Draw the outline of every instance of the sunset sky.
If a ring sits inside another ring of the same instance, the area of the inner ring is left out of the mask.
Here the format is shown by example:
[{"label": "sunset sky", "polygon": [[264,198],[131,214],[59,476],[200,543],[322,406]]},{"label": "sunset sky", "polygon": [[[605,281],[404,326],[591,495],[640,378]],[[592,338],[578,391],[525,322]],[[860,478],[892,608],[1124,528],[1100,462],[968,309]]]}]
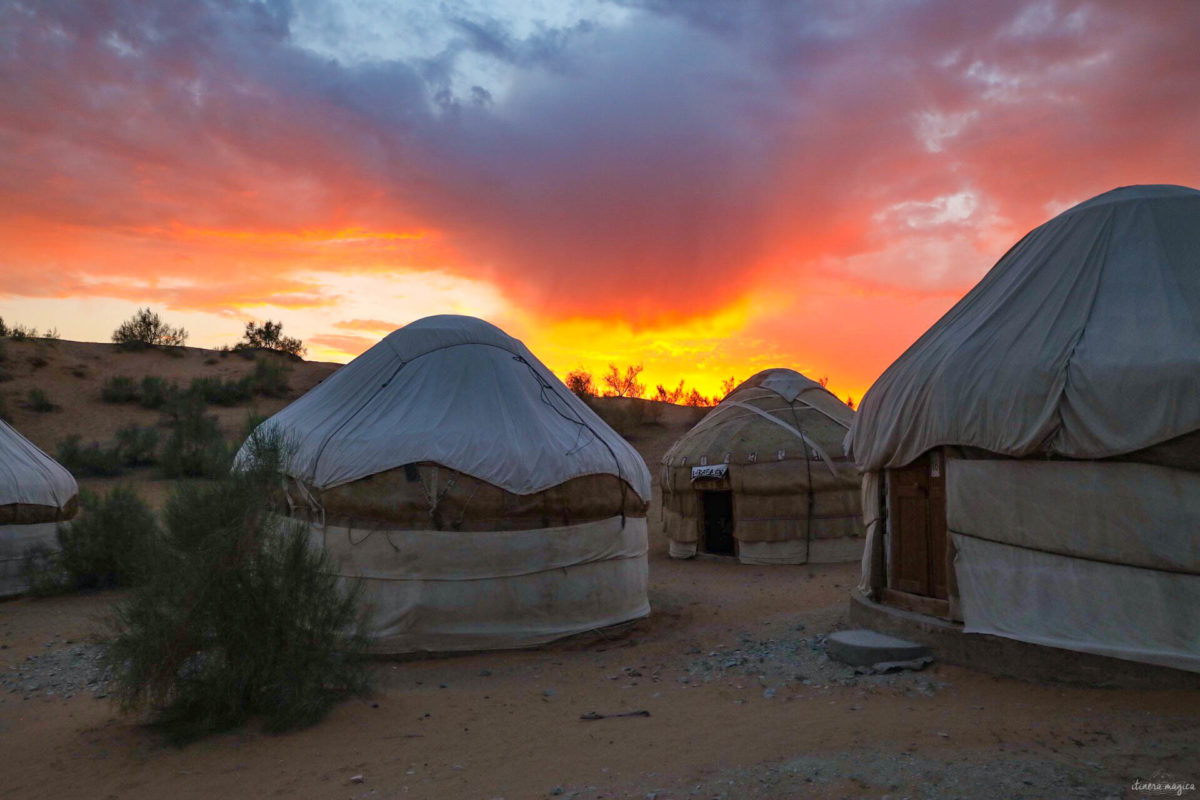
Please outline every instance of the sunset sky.
[{"label": "sunset sky", "polygon": [[947,309],[1027,230],[1091,195],[1130,183],[1200,184],[1200,2],[721,2],[509,0],[503,3],[288,0],[260,2],[30,2],[0,2],[0,316],[74,339],[103,341],[142,304],[190,331],[189,345],[210,346],[235,342],[247,320],[275,319],[309,344],[311,358],[345,361],[402,324],[436,312],[481,315],[521,339],[555,372],[642,362],[649,385],[684,380],[706,392],[768,366],[791,366],[857,399],[886,366]]}]

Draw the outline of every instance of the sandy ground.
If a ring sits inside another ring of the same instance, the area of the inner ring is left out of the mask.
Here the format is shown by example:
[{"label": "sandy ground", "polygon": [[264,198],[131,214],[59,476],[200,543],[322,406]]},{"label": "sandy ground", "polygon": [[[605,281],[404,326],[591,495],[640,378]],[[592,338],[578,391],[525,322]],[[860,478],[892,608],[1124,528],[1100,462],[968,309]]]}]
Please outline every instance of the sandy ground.
[{"label": "sandy ground", "polygon": [[[822,635],[847,625],[847,592],[858,574],[856,565],[763,568],[712,560],[671,562],[652,514],[651,617],[614,632],[578,638],[540,649],[377,664],[377,695],[345,703],[314,728],[275,737],[249,728],[178,749],[161,743],[138,719],[120,716],[97,681],[91,641],[117,593],[0,602],[0,797],[7,798],[259,798],[647,798],[987,798],[1148,797],[1131,786],[1159,774],[1200,785],[1200,692],[1109,690],[1023,683],[937,663],[919,674],[858,675],[824,657]],[[36,370],[63,412],[41,415],[17,409],[17,426],[46,448],[81,424],[105,433],[132,421],[147,425],[152,413],[122,408],[132,419],[113,421],[98,399],[99,383],[116,369],[138,378],[148,370],[247,369],[250,362],[195,352],[179,360],[153,353],[106,355],[104,346],[61,343],[57,359],[0,387],[23,396]],[[652,465],[696,416],[691,410],[668,408],[657,424],[643,425],[629,436]],[[325,377],[334,367],[302,364],[293,375],[297,392]],[[147,472],[136,476],[138,488],[159,503],[170,487]],[[583,721],[580,715],[647,711],[649,715]],[[232,431],[247,411],[235,408],[227,414]],[[76,361],[88,365],[88,378],[70,374]],[[77,386],[77,402],[63,386]]]}]

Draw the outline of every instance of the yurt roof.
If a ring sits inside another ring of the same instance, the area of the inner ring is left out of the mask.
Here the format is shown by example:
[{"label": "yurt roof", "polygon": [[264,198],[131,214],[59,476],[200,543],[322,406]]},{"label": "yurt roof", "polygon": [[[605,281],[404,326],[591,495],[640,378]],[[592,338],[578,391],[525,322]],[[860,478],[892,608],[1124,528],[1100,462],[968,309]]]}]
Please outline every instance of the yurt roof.
[{"label": "yurt roof", "polygon": [[444,314],[421,319],[395,331],[263,424],[281,430],[291,451],[287,472],[319,489],[328,489],[413,462],[435,462],[518,494],[533,494],[584,475],[611,474],[623,479],[647,502],[650,498],[650,475],[640,455],[558,380],[521,342],[481,319]]},{"label": "yurt roof", "polygon": [[824,459],[831,460],[841,455],[841,444],[855,413],[820,384],[793,370],[778,368],[761,371],[740,384],[695,426],[672,446],[663,458],[663,463],[673,465],[699,465],[703,456],[711,465],[728,459],[743,463],[751,456],[764,461],[778,461],[782,450],[784,460],[808,458],[802,438]]},{"label": "yurt roof", "polygon": [[33,505],[65,509],[71,499],[78,494],[78,486],[70,472],[7,424],[0,420],[0,506],[15,505]]},{"label": "yurt roof", "polygon": [[1121,187],[1081,203],[1030,232],[1005,255],[972,290],[885,371],[864,397],[845,445],[862,470],[902,466],[934,446],[965,445],[1008,456],[1048,455],[1075,458],[1100,458],[1130,453],[1200,429],[1200,190],[1166,185]]}]

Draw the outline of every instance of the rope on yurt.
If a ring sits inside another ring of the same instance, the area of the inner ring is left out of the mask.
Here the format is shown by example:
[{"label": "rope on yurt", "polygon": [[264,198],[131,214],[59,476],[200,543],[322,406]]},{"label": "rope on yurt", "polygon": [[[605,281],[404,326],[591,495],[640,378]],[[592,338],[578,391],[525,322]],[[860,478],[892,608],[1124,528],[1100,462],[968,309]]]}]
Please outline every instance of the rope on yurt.
[{"label": "rope on yurt", "polygon": [[801,432],[802,442],[805,449],[805,462],[807,474],[807,513],[805,542],[806,546],[805,564],[809,562],[811,551],[812,527],[814,514],[815,498],[813,490],[811,460],[809,456],[807,438],[804,433],[803,427],[799,420],[794,403],[788,403],[791,411],[796,428]]},{"label": "rope on yurt", "polygon": [[[559,395],[554,386],[536,371],[532,365],[523,356],[514,355],[512,359],[525,365],[540,387],[540,400],[566,420],[580,426],[581,432],[584,427],[607,449],[614,462],[621,487],[620,509],[621,525],[623,531],[626,524],[626,515],[625,511],[628,483],[621,468],[620,460],[611,446],[596,430],[581,417],[577,416],[573,418],[567,415],[548,399],[548,393],[558,398],[565,405],[570,408],[569,403]],[[568,451],[567,455],[574,454],[586,444]]]}]

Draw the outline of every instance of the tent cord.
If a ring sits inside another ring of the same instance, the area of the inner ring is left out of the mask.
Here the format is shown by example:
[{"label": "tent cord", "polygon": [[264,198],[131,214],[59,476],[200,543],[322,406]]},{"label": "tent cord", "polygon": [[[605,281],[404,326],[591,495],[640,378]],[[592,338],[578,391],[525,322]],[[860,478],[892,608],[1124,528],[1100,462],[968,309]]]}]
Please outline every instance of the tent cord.
[{"label": "tent cord", "polygon": [[807,475],[807,498],[806,545],[806,552],[805,563],[809,561],[811,554],[812,525],[814,514],[815,497],[813,492],[811,459],[808,452],[807,437],[797,415],[794,403],[788,403],[797,429],[801,432],[802,444],[805,449],[805,460]]},{"label": "tent cord", "polygon": [[[596,430],[581,417],[572,418],[566,414],[548,399],[548,394],[552,394],[560,400],[566,402],[549,382],[535,370],[533,366],[523,356],[514,355],[512,359],[525,365],[540,386],[540,399],[548,406],[566,420],[580,426],[580,434],[584,427],[607,449],[615,464],[618,478],[621,484],[620,514],[622,529],[624,529],[626,522],[625,508],[626,504],[627,481],[621,468],[620,460],[611,446]],[[582,446],[566,453],[569,455],[580,450]]]}]

